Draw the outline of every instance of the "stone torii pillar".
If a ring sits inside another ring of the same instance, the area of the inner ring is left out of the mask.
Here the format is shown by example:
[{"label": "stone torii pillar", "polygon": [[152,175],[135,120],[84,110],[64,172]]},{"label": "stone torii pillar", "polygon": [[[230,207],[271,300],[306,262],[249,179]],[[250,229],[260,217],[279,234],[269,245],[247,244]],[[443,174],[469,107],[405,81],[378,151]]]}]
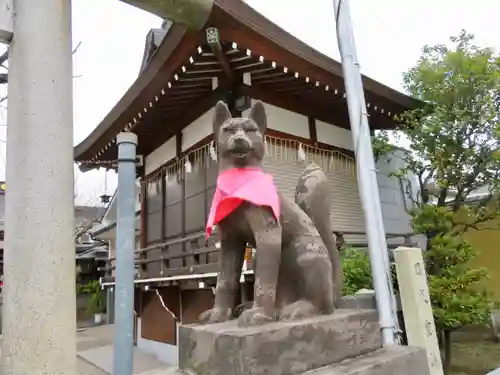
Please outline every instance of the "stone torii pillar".
[{"label": "stone torii pillar", "polygon": [[[7,134],[7,190],[5,224],[5,249],[2,359],[0,373],[4,375],[74,375],[76,371],[76,326],[73,158],[73,126],[71,32],[71,0],[0,0],[0,43],[10,44],[8,129]],[[121,0],[134,6],[194,29],[202,29],[209,18],[214,0]],[[128,366],[125,372],[132,374],[132,369]]]},{"label": "stone torii pillar", "polygon": [[7,151],[4,277],[3,300],[3,341],[0,373],[4,375],[74,375],[76,371],[76,321],[74,215],[72,72],[71,0],[9,0],[0,2],[0,25],[2,42],[10,44],[9,66]]}]

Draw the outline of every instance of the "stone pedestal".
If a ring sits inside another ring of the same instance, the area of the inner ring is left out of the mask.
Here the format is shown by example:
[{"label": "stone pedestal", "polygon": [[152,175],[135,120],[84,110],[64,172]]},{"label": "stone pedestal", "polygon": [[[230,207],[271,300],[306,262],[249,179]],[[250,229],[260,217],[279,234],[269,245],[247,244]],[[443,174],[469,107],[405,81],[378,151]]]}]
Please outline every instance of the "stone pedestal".
[{"label": "stone pedestal", "polygon": [[426,365],[426,354],[425,349],[403,346],[395,346],[384,348],[355,358],[351,358],[335,364],[301,374],[302,375],[407,375],[429,375],[429,371]]},{"label": "stone pedestal", "polygon": [[245,328],[238,328],[235,320],[221,324],[190,326],[181,326],[179,332],[179,366],[181,370],[200,375],[284,375],[301,374],[309,370],[315,369],[375,351],[381,348],[380,330],[376,312],[372,310],[359,310],[339,309],[334,315],[320,316],[295,322],[276,322],[259,327]]}]

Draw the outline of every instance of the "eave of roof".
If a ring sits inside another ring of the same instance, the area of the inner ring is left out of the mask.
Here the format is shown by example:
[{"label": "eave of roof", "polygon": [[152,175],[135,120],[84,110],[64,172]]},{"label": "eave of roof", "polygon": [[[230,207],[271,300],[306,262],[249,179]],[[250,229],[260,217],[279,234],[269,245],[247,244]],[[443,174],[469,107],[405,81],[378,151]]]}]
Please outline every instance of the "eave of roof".
[{"label": "eave of roof", "polygon": [[[137,114],[168,83],[176,70],[204,38],[204,32],[189,31],[179,25],[173,25],[170,29],[148,65],[121,99],[91,134],[74,149],[74,156],[76,161],[83,162],[89,160],[97,154],[99,149],[106,150],[118,132],[130,129]],[[247,38],[253,38],[256,34],[273,45],[273,50],[266,49],[266,58],[289,61],[288,67],[292,68],[296,65],[305,66],[303,73],[320,79],[324,82],[332,81],[333,77],[338,80],[342,78],[342,65],[338,62],[312,48],[270,21],[241,0],[216,0],[209,23],[224,26],[226,31],[239,34],[240,39],[245,37],[246,33],[241,33],[242,29],[249,31]],[[363,82],[365,90],[377,96],[391,102],[404,109],[416,107],[420,102],[363,75]]]},{"label": "eave of roof", "polygon": [[165,73],[165,63],[171,55],[175,61],[176,53],[181,47],[181,40],[185,44],[194,39],[193,47],[197,45],[198,37],[193,37],[196,33],[185,29],[182,25],[173,25],[168,31],[160,46],[147,66],[123,96],[105,117],[97,127],[92,131],[90,135],[74,148],[74,157],[76,161],[81,161],[85,159],[90,159],[93,155],[88,154],[89,149],[95,145],[104,146],[111,140],[114,140],[115,135],[120,131],[125,130],[127,126],[136,115],[135,106],[139,105],[144,106],[144,103],[139,103],[143,97],[151,98],[158,93],[170,78],[172,71]]},{"label": "eave of roof", "polygon": [[[114,221],[97,229],[90,233],[92,238],[96,238],[104,233],[105,233],[111,230],[116,227],[117,227],[117,221]],[[140,210],[139,210],[135,212],[135,217],[137,218],[140,214]]]},{"label": "eave of roof", "polygon": [[[277,51],[283,49],[287,50],[292,54],[310,64],[312,68],[318,68],[339,77],[343,77],[342,67],[341,63],[323,54],[300,40],[269,20],[246,3],[240,0],[216,0],[216,5],[213,10],[214,16],[223,19],[229,16],[237,23],[247,28],[274,43]],[[386,98],[407,108],[412,108],[418,105],[418,101],[400,92],[382,84],[368,77],[363,75],[363,81],[364,89]]]}]

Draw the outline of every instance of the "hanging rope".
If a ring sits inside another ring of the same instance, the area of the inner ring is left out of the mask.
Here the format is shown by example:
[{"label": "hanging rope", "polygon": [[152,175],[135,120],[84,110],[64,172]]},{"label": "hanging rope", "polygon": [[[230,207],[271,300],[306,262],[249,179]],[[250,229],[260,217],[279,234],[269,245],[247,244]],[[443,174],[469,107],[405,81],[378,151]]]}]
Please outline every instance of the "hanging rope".
[{"label": "hanging rope", "polygon": [[[355,161],[353,157],[337,150],[329,150],[305,144],[295,140],[265,135],[265,148],[266,158],[273,160],[279,160],[302,164],[315,163],[322,167],[326,172],[354,176],[356,175],[356,168]],[[153,174],[142,180],[141,183],[146,185],[147,189],[157,188],[162,178],[181,180],[185,178],[186,174],[193,173],[203,168],[209,168],[210,164],[217,161],[217,154],[216,143],[212,141],[208,144],[202,146],[194,150],[159,169]]]}]

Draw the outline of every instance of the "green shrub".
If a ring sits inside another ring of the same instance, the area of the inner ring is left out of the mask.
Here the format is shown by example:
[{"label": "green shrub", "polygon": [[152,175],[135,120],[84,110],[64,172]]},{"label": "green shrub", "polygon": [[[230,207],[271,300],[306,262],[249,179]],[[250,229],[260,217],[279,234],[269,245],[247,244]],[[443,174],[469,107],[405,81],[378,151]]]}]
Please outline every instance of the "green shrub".
[{"label": "green shrub", "polygon": [[359,290],[364,288],[369,289],[373,289],[370,261],[367,250],[363,249],[356,249],[346,246],[341,249],[341,257],[344,281],[343,288],[343,295],[353,295]]},{"label": "green shrub", "polygon": [[[341,257],[343,272],[344,283],[343,286],[343,295],[352,295],[361,289],[373,289],[371,270],[371,266],[369,256],[368,249],[356,248],[357,249],[345,245],[341,250]],[[397,278],[394,263],[391,266],[391,272],[394,291],[398,292]]]},{"label": "green shrub", "polygon": [[104,312],[105,308],[105,303],[102,289],[100,284],[98,280],[93,280],[82,286],[82,293],[89,294],[89,304],[87,308],[89,314],[99,314]]}]

